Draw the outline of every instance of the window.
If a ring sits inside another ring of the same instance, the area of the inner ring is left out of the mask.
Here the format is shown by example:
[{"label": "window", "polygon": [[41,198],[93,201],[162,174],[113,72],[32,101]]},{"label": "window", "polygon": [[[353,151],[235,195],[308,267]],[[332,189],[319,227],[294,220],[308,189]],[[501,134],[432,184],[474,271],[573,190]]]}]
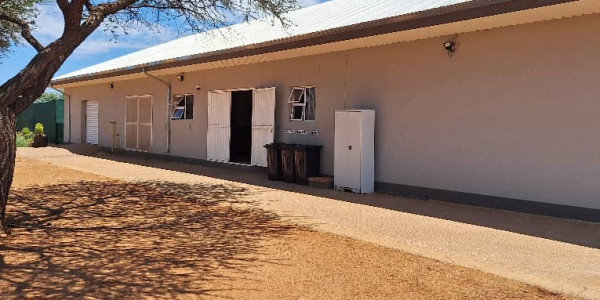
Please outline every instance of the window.
[{"label": "window", "polygon": [[193,119],[194,95],[185,94],[187,95],[175,95],[171,103],[173,107],[171,118],[172,120],[176,120]]},{"label": "window", "polygon": [[315,87],[294,87],[290,93],[287,101],[290,105],[290,120],[295,121],[315,121]]}]

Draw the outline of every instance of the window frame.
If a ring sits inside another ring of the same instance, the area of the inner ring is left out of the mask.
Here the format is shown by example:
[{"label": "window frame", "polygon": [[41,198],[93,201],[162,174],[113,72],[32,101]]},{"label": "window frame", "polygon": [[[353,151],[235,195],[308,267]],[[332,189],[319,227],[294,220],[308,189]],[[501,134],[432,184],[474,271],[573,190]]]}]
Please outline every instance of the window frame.
[{"label": "window frame", "polygon": [[[305,87],[292,87],[291,91],[289,95],[287,103],[300,104],[305,103],[306,89]],[[294,98],[294,92],[299,90],[302,91],[299,98],[298,97],[298,101],[296,101],[292,98]],[[304,98],[304,101],[300,101],[303,100]]]},{"label": "window frame", "polygon": [[[172,110],[171,108],[170,121],[174,121],[193,120],[194,118],[193,110],[195,99],[195,94],[189,93],[185,93],[183,94],[177,94],[173,95],[173,98],[171,102]],[[192,110],[192,114],[191,118],[188,118],[188,102],[190,95],[192,98],[192,105],[191,103]],[[174,118],[176,112],[183,110],[182,116],[179,118]],[[183,100],[183,105],[178,105],[182,102]]]},{"label": "window frame", "polygon": [[[316,86],[293,86],[290,91],[287,101],[289,105],[290,112],[290,116],[289,120],[292,122],[316,122]],[[313,115],[313,119],[307,120],[306,116],[308,105],[307,97],[308,93],[308,89],[314,89],[314,93],[313,97],[315,98],[312,102]],[[300,119],[294,118],[295,112],[296,107],[302,107],[302,115]],[[302,93],[297,102],[293,100],[294,92],[298,90],[302,90]]]},{"label": "window frame", "polygon": [[[292,103],[290,106],[290,121],[296,122],[300,122],[304,121],[305,115],[305,108],[303,104]],[[300,111],[302,112],[299,119],[295,118],[294,119],[295,113],[295,108],[298,108],[296,107],[301,107],[302,110]]]}]

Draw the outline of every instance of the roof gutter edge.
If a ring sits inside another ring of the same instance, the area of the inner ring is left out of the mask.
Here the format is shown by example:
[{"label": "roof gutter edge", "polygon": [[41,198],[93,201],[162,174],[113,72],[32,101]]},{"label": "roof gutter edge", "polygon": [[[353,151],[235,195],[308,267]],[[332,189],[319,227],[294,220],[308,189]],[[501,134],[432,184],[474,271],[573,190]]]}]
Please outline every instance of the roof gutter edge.
[{"label": "roof gutter edge", "polygon": [[159,70],[183,66],[229,59],[275,52],[348,40],[439,25],[536,8],[578,1],[579,0],[476,0],[459,4],[432,9],[414,13],[361,23],[293,37],[219,51],[171,59],[106,71],[60,79],[52,80],[51,85],[62,85],[99,79],[133,74]]}]

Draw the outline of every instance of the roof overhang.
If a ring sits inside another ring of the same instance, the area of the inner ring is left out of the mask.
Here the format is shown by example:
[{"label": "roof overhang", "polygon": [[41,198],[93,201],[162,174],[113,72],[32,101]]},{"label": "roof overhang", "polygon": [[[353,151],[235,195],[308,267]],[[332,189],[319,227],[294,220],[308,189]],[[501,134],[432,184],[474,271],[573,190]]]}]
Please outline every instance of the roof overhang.
[{"label": "roof overhang", "polygon": [[564,18],[600,12],[600,3],[596,0],[478,0],[401,16],[368,22],[350,26],[242,47],[184,57],[98,73],[79,76],[52,81],[52,86],[62,88],[141,78],[145,77],[144,70],[155,75],[164,75],[249,64],[352,49],[376,46],[455,34]]}]

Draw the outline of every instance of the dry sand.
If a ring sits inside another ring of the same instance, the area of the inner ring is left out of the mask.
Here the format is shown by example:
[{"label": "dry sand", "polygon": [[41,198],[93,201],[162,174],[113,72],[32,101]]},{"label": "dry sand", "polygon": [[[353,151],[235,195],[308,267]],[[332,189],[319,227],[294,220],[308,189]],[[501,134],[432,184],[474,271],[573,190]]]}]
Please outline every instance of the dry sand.
[{"label": "dry sand", "polygon": [[566,299],[566,297],[545,291],[539,288],[478,271],[327,233],[315,231],[285,222],[275,215],[258,210],[246,210],[230,204],[251,197],[253,191],[234,185],[215,184],[193,185],[162,182],[130,183],[72,170],[30,159],[19,158],[8,213],[11,223],[15,226],[12,236],[0,242],[0,299],[42,298],[67,299],[94,298],[105,299],[176,298],[187,299],[224,297],[252,299],[494,299]]}]

